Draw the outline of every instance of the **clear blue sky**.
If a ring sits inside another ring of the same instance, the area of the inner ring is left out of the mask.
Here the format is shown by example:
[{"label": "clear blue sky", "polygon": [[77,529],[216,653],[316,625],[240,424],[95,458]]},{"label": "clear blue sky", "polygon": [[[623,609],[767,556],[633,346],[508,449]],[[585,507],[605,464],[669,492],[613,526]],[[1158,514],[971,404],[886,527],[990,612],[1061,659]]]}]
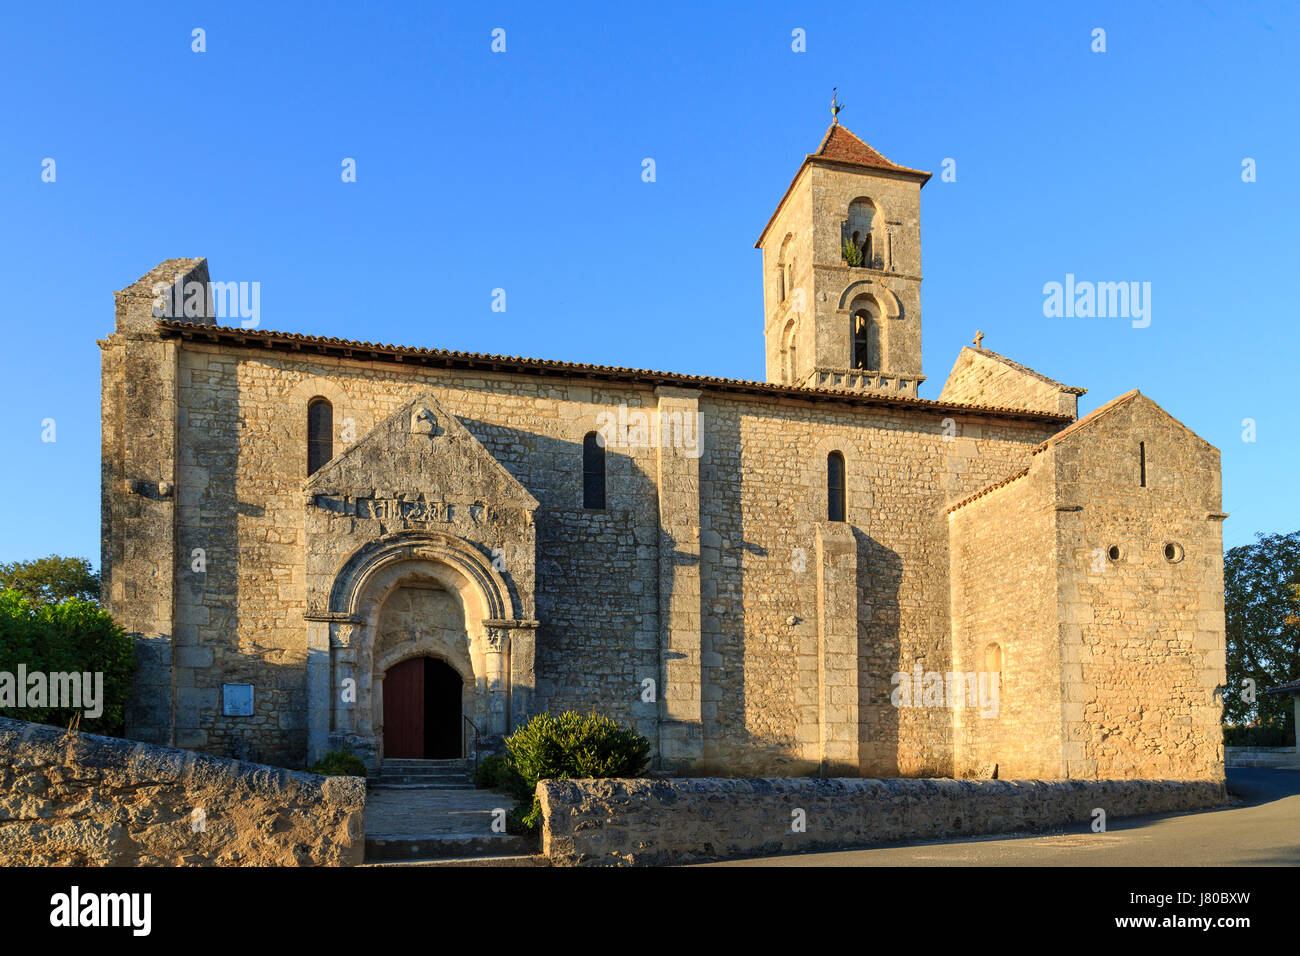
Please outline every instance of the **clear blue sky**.
[{"label": "clear blue sky", "polygon": [[[6,4],[0,34],[0,274],[7,292],[0,369],[1,561],[61,553],[99,558],[99,348],[113,323],[112,294],[167,257],[208,256],[215,279],[261,282],[261,327],[370,340],[762,379],[761,255],[751,247],[801,160],[823,136],[832,85],[846,104],[841,121],[897,163],[936,171],[955,158],[957,182],[931,181],[922,192],[925,397],[936,397],[959,349],[980,327],[988,346],[1062,381],[1087,387],[1084,412],[1136,385],[1222,451],[1227,545],[1300,528],[1292,399],[1296,368],[1300,19],[1295,4],[733,4],[724,6],[477,4],[458,9],[412,3]],[[1088,280],[1151,282],[1152,323],[1143,330],[1122,319],[1044,318],[1042,286],[1069,273]],[[357,183],[340,181],[342,158],[357,159]],[[492,289],[507,289],[507,312],[490,311]],[[491,53],[491,30],[506,29],[506,53]],[[207,53],[191,52],[193,28],[206,29]],[[1242,183],[1243,158],[1256,160],[1258,182]],[[656,159],[657,182],[641,181],[644,157]],[[1257,442],[1242,442],[1242,419],[1257,421]],[[793,29],[806,30],[807,53],[791,51]],[[40,181],[44,158],[56,160],[56,182]],[[56,419],[56,442],[41,442],[44,418]],[[1106,53],[1091,52],[1096,27],[1106,29]]]}]

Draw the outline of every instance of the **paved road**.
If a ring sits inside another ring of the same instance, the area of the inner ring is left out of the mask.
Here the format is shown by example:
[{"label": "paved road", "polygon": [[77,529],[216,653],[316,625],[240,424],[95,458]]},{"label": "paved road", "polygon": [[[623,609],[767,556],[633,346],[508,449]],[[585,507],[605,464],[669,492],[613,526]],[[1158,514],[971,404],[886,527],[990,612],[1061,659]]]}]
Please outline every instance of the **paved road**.
[{"label": "paved road", "polygon": [[1236,801],[1233,807],[1187,814],[1111,820],[1106,834],[1094,834],[1086,823],[1047,835],[1004,836],[868,849],[779,856],[712,864],[718,866],[1131,866],[1300,865],[1300,771],[1233,767],[1227,771],[1229,789]]}]

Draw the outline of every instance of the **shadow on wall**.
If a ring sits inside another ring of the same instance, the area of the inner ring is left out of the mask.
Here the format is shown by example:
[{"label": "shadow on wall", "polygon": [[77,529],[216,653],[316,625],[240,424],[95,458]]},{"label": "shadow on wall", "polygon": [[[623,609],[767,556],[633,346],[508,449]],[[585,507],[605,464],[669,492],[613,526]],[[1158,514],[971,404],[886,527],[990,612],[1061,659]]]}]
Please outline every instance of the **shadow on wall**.
[{"label": "shadow on wall", "polygon": [[[259,434],[253,447],[234,384],[237,370],[226,368],[218,385],[185,390],[178,501],[176,631],[169,656],[165,638],[137,640],[153,679],[139,683],[128,709],[128,733],[167,743],[174,722],[174,745],[249,760],[301,767],[307,752],[307,663],[305,643],[291,638],[302,617],[290,573],[302,560],[302,501],[294,492],[306,477],[306,447],[300,475],[276,474],[258,466],[256,456],[277,437]],[[657,746],[660,703],[643,699],[644,681],[653,679],[662,698],[659,621],[660,533],[653,449],[606,450],[607,508],[583,508],[583,444],[461,416],[465,428],[538,500],[535,606],[540,625],[536,655],[536,710],[598,710],[634,726]],[[701,474],[701,704],[705,767],[732,775],[818,772],[795,728],[808,719],[808,689],[792,679],[800,656],[816,655],[815,579],[781,594],[757,594],[744,580],[744,564],[776,560],[767,547],[746,540],[741,476],[716,465],[718,448],[740,447],[739,419],[715,415],[705,431]],[[899,774],[900,713],[889,703],[890,674],[901,669],[898,595],[903,565],[897,554],[858,529],[860,757],[863,773],[889,777]],[[221,714],[224,683],[253,685],[253,713],[247,717]],[[774,619],[805,618],[796,628],[747,620],[747,608],[770,607]],[[790,528],[812,543],[812,523]],[[265,621],[263,608],[278,608],[280,620]],[[505,575],[515,601],[520,599],[508,569]]]},{"label": "shadow on wall", "polygon": [[861,775],[868,777],[897,777],[905,771],[901,757],[900,710],[892,704],[892,675],[904,670],[900,634],[901,613],[898,596],[902,578],[902,560],[898,553],[886,547],[858,528],[853,529],[857,544],[859,664],[859,758]]},{"label": "shadow on wall", "polygon": [[535,710],[598,712],[634,727],[658,748],[658,700],[643,700],[644,680],[654,680],[656,692],[662,687],[659,656],[657,579],[659,542],[654,482],[632,456],[611,448],[605,450],[606,508],[583,508],[583,441],[565,440],[460,416],[467,430],[540,502],[536,514],[536,575],[534,599],[539,626],[535,662]]}]

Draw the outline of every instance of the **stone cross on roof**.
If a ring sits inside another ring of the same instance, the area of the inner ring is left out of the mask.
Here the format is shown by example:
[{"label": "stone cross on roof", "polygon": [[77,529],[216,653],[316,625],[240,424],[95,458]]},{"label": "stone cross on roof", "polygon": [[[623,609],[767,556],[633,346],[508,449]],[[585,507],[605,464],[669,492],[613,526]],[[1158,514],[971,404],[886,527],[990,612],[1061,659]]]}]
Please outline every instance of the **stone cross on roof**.
[{"label": "stone cross on roof", "polygon": [[978,348],[982,348],[981,344],[984,337],[984,334],[978,329],[973,340],[973,344]]}]

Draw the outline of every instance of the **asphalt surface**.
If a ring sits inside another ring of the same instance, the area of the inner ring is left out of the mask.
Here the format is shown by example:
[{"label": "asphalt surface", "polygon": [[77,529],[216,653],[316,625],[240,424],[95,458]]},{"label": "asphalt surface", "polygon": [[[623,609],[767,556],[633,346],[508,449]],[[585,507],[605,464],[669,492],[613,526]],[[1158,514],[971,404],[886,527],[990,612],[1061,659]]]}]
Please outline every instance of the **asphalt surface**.
[{"label": "asphalt surface", "polygon": [[1106,833],[1093,833],[1087,823],[1046,834],[1003,835],[897,846],[765,857],[708,864],[712,866],[1071,866],[1159,866],[1182,867],[1236,865],[1261,866],[1300,865],[1300,771],[1250,768],[1229,768],[1226,775],[1234,806],[1191,813],[1110,820]]}]

